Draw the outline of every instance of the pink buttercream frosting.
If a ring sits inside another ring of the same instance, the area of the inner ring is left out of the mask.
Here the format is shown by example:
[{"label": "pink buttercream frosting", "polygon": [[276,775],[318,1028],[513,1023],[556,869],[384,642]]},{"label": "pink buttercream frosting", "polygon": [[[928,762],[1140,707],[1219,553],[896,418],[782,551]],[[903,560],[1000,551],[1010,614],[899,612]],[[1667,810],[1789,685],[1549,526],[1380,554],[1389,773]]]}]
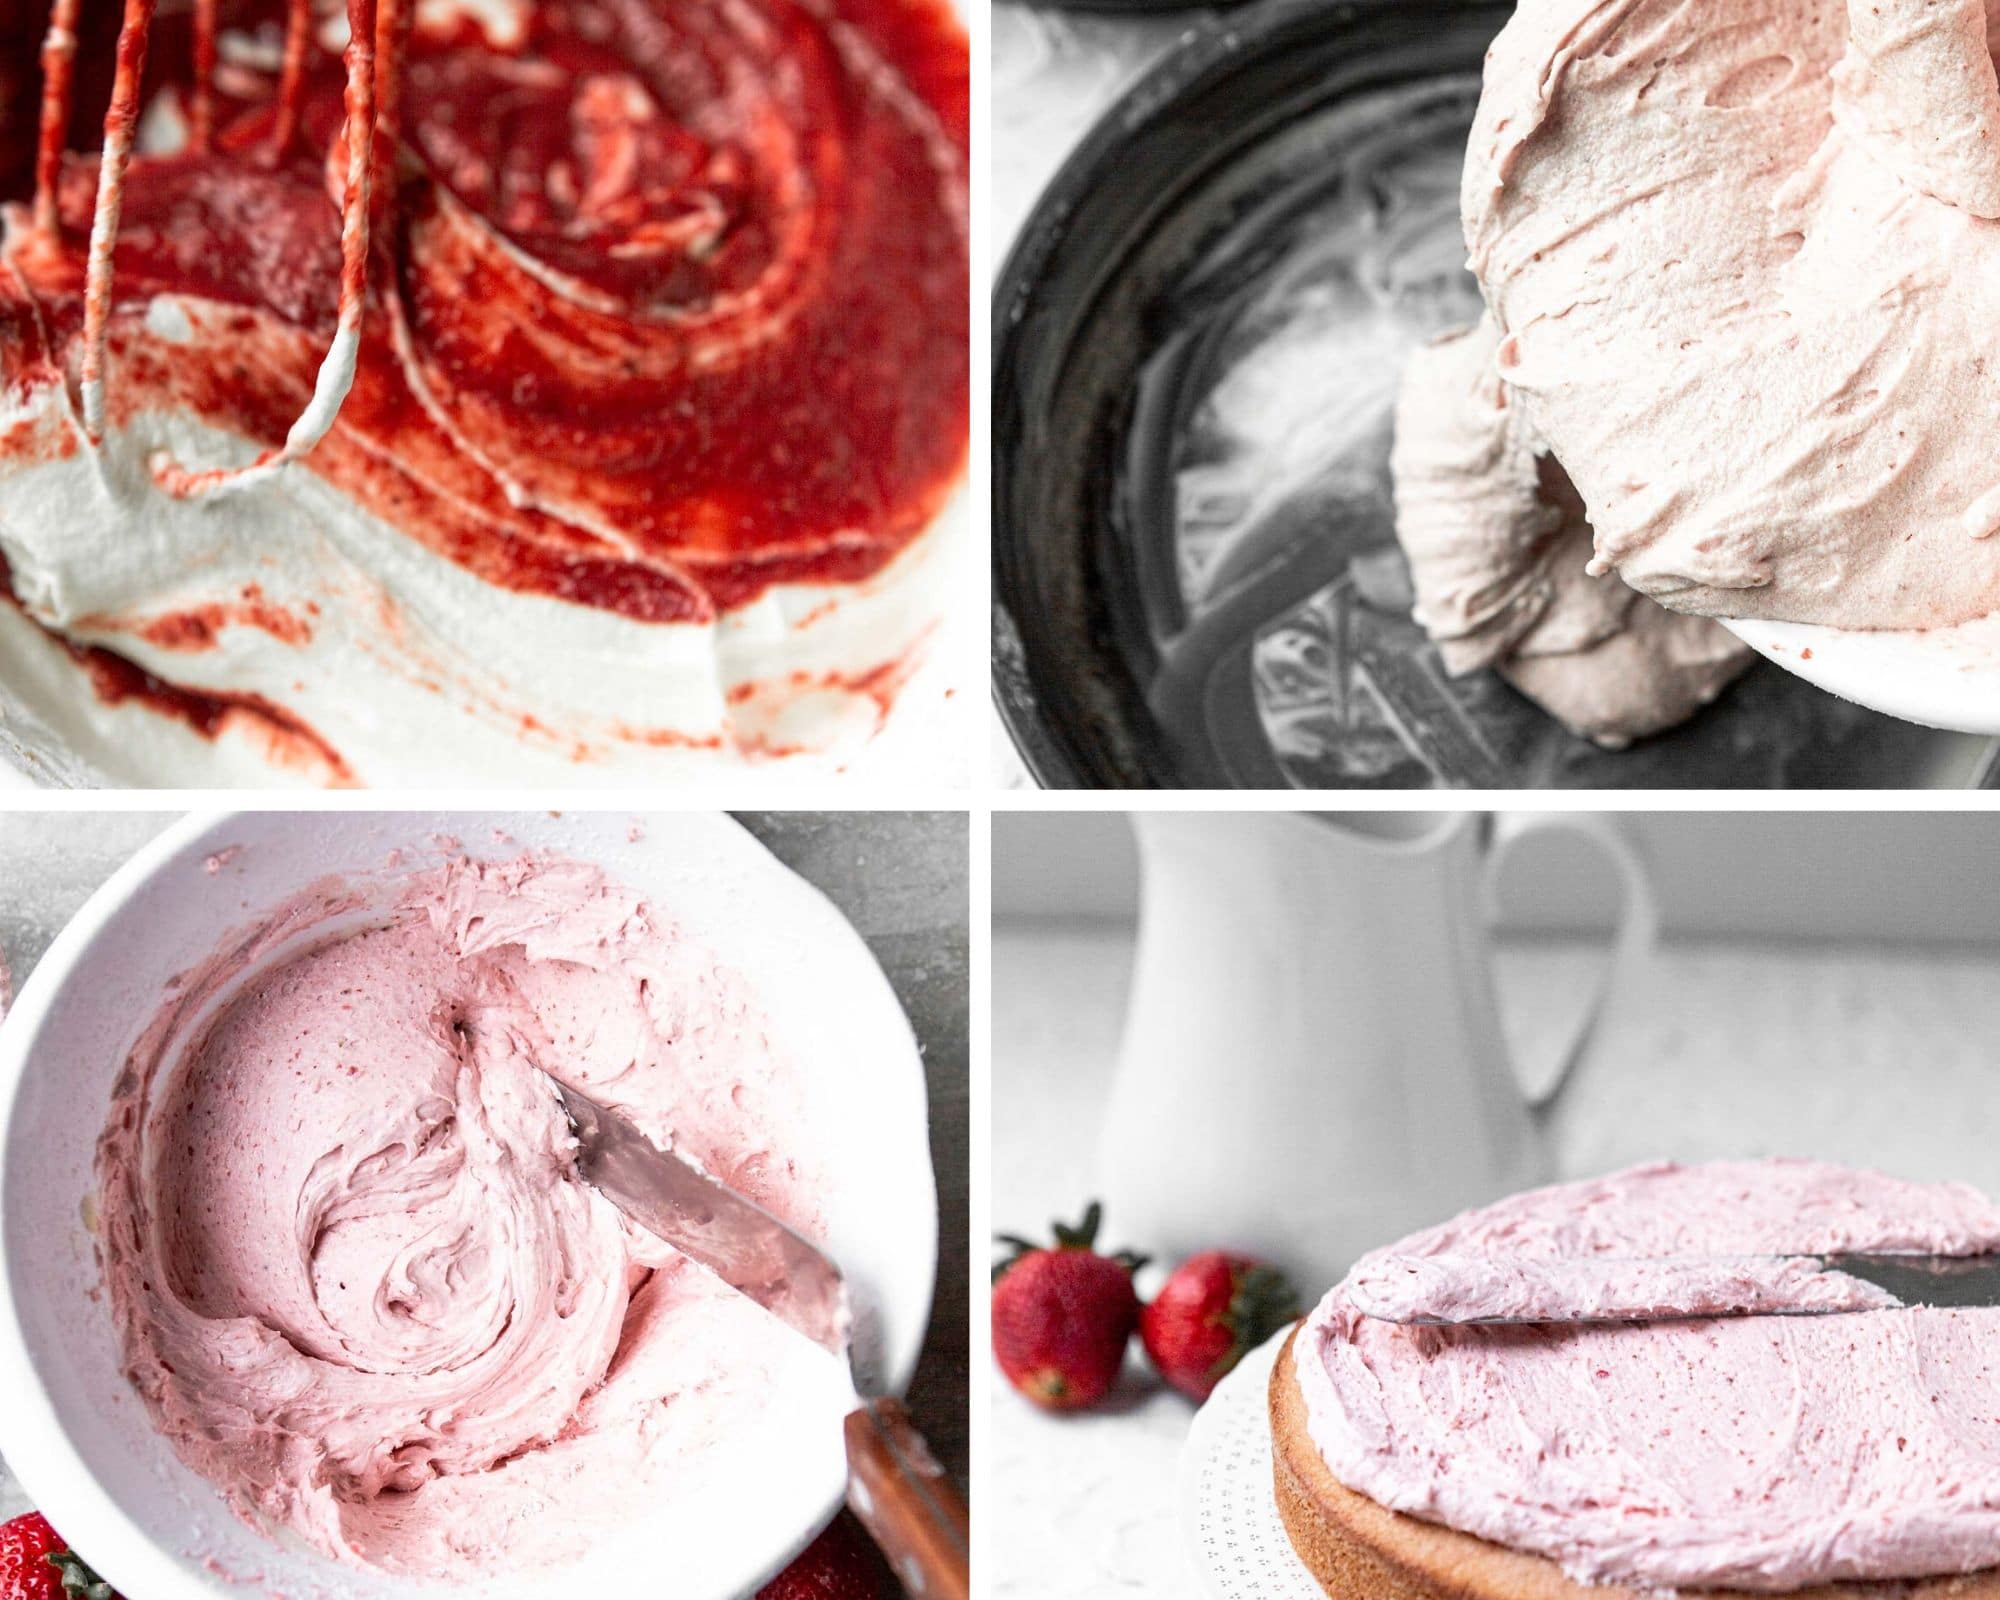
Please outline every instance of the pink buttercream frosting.
[{"label": "pink buttercream frosting", "polygon": [[1554,1560],[1580,1581],[1781,1592],[1830,1581],[1912,1578],[2000,1567],[2000,1311],[1864,1310],[1841,1315],[1704,1318],[1700,1284],[1674,1321],[1613,1325],[1440,1328],[1399,1326],[1361,1314],[1353,1284],[1380,1286],[1400,1270],[1388,1257],[1439,1258],[1443,1293],[1478,1292],[1468,1261],[1514,1262],[1575,1264],[1600,1257],[1614,1276],[1639,1257],[1689,1258],[1857,1251],[1971,1252],[2000,1248],[2000,1208],[1967,1185],[1923,1184],[1809,1161],[1650,1166],[1514,1197],[1411,1237],[1363,1263],[1312,1312],[1295,1347],[1311,1437],[1338,1480],[1387,1507]]},{"label": "pink buttercream frosting", "polygon": [[1568,472],[1595,532],[1594,564],[1678,611],[1869,629],[1944,627],[2000,608],[2000,464],[1987,437],[2000,403],[1991,332],[2000,303],[2000,107],[1983,0],[1524,0],[1490,51],[1461,194],[1470,259],[1492,318],[1495,369],[1529,436]]},{"label": "pink buttercream frosting", "polygon": [[290,1530],[333,1556],[415,1575],[460,1580],[560,1563],[598,1528],[627,1525],[702,1470],[703,1451],[764,1406],[769,1376],[798,1337],[622,1217],[573,1172],[574,1141],[544,1073],[578,1087],[798,1226],[816,1226],[820,1175],[784,1056],[767,1041],[753,993],[636,893],[577,861],[525,857],[500,866],[462,859],[375,885],[323,882],[238,935],[179,979],[121,1075],[98,1151],[102,1264],[130,1378],[178,1454],[256,1525]]},{"label": "pink buttercream frosting", "polygon": [[1903,1303],[1884,1288],[1823,1265],[1816,1256],[1637,1260],[1593,1257],[1549,1261],[1465,1255],[1413,1255],[1378,1253],[1357,1264],[1344,1285],[1350,1304],[1365,1315],[1394,1322],[1542,1322],[1643,1321],[1737,1314],[1819,1314],[1893,1308]]},{"label": "pink buttercream frosting", "polygon": [[1680,723],[1722,692],[1755,657],[1717,622],[1664,610],[1615,577],[1589,574],[1593,533],[1573,484],[1532,431],[1496,365],[1497,332],[1489,318],[1473,329],[1448,334],[1414,353],[1402,379],[1392,456],[1398,531],[1415,586],[1415,618],[1436,641],[1444,666],[1456,676],[1490,666],[1571,729],[1613,749]]}]

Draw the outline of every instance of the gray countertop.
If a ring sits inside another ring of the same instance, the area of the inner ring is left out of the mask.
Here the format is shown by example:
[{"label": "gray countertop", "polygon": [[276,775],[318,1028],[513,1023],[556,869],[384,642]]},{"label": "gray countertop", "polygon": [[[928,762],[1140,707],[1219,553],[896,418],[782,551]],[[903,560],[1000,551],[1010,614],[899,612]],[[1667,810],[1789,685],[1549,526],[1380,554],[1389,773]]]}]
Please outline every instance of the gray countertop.
[{"label": "gray countertop", "polygon": [[919,1426],[960,1483],[967,1481],[969,1464],[969,975],[968,822],[965,813],[813,812],[739,813],[742,821],[773,853],[831,897],[860,933],[889,977],[910,1020],[924,1056],[930,1108],[931,1146],[940,1200],[940,1258],[933,1316],[907,1402]]},{"label": "gray countertop", "polygon": [[[968,1474],[968,1257],[968,823],[963,813],[743,813],[738,819],[780,859],[829,896],[855,926],[880,962],[909,1016],[923,1053],[929,1092],[932,1154],[939,1187],[941,1252],[936,1303],[908,1401],[916,1421],[961,1483]],[[17,981],[25,978],[62,926],[99,884],[134,851],[175,819],[164,813],[0,811],[0,952]],[[0,1518],[17,1514],[29,1504],[0,1460]]]}]

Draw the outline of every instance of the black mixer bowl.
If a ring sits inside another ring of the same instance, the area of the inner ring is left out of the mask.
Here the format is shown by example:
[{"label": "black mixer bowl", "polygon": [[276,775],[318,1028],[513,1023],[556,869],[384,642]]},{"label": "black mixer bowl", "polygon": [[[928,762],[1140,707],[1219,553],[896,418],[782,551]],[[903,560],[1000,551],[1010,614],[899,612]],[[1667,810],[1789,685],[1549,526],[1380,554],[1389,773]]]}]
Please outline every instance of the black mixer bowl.
[{"label": "black mixer bowl", "polygon": [[1005,266],[994,305],[993,487],[995,700],[1026,763],[1045,786],[1182,788],[1897,787],[1937,780],[1957,741],[1843,703],[1761,662],[1682,729],[1611,752],[1571,734],[1488,671],[1453,680],[1409,615],[1408,574],[1394,541],[1388,454],[1396,379],[1409,347],[1478,313],[1458,227],[1457,183],[1485,50],[1512,5],[1414,0],[1337,4],[1273,1],[1203,20],[1096,125],[1043,196]]}]

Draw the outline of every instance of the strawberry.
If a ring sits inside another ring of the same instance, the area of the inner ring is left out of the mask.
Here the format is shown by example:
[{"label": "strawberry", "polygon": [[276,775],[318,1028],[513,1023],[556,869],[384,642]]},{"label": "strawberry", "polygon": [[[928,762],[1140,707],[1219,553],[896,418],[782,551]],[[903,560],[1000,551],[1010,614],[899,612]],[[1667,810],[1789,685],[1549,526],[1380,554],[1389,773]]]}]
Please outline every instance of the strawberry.
[{"label": "strawberry", "polygon": [[33,1511],[0,1525],[0,1600],[119,1600],[114,1591],[74,1554],[41,1514]]},{"label": "strawberry", "polygon": [[1053,1411],[1089,1407],[1105,1395],[1116,1379],[1139,1312],[1132,1276],[1145,1262],[1127,1252],[1114,1257],[1097,1253],[1094,1246],[1103,1210],[1093,1201],[1080,1227],[1054,1226],[1055,1246],[1047,1249],[1015,1236],[999,1236],[1014,1253],[996,1268],[992,1296],[992,1333],[995,1358],[1010,1382],[1031,1400]]},{"label": "strawberry", "polygon": [[902,1594],[884,1560],[852,1514],[843,1511],[791,1565],[758,1592],[757,1600],[889,1600]]},{"label": "strawberry", "polygon": [[1197,1401],[1205,1401],[1216,1385],[1247,1354],[1301,1314],[1296,1293],[1281,1272],[1248,1256],[1211,1250],[1197,1255],[1178,1266],[1140,1316],[1140,1333],[1145,1350],[1157,1370],[1168,1382]]}]

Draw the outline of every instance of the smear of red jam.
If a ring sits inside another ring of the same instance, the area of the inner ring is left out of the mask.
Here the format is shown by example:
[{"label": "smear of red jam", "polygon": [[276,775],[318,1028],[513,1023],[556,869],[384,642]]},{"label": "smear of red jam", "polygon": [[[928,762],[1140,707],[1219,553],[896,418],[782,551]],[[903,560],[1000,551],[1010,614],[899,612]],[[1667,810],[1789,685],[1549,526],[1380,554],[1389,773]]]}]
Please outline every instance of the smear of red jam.
[{"label": "smear of red jam", "polygon": [[356,775],[334,747],[301,718],[255,694],[193,691],[162,680],[122,655],[99,646],[79,644],[43,626],[22,608],[13,588],[11,566],[0,551],[0,600],[20,611],[84,670],[101,702],[113,706],[133,701],[183,724],[210,742],[230,728],[246,729],[261,742],[266,756],[276,765],[301,770],[323,783],[341,787],[356,786]]},{"label": "smear of red jam", "polygon": [[796,671],[780,679],[740,684],[732,688],[727,698],[732,706],[747,706],[764,699],[780,704],[809,692],[834,691],[875,702],[879,719],[886,720],[899,693],[921,666],[930,636],[929,629],[924,636],[898,656],[862,673]]},{"label": "smear of red jam", "polygon": [[[154,615],[133,629],[137,636],[158,649],[179,652],[203,652],[217,647],[224,630],[233,627],[257,628],[284,644],[299,646],[309,643],[313,633],[309,621],[265,599],[257,585],[249,585],[235,601],[205,603]],[[112,625],[108,619],[84,618],[78,627],[84,632],[102,632]]]},{"label": "smear of red jam", "polygon": [[[533,0],[518,45],[499,48],[470,21],[412,36],[397,116],[405,143],[379,206],[360,372],[331,434],[301,465],[415,540],[497,586],[600,608],[643,622],[705,621],[780,584],[856,583],[881,570],[931,523],[963,473],[969,410],[969,290],[965,198],[969,114],[966,36],[944,0]],[[275,447],[305,400],[334,322],[340,260],[338,190],[326,156],[342,125],[340,62],[322,51],[309,69],[292,149],[268,160],[277,78],[238,66],[217,80],[209,149],[132,160],[117,255],[109,392],[112,427],[141,409],[176,407]],[[37,347],[37,315],[60,354],[77,338],[96,159],[70,154],[59,191],[62,234],[54,246],[17,252],[15,282],[0,274],[0,358]],[[163,290],[189,296],[194,340],[174,345],[143,333],[144,306]],[[149,96],[186,73],[191,52],[160,38],[150,56]],[[228,27],[282,32],[283,4],[257,0],[224,9]],[[102,115],[82,51],[75,129]],[[13,124],[0,118],[0,180],[21,168]],[[40,438],[14,449],[75,448]]]},{"label": "smear of red jam", "polygon": [[112,706],[133,700],[184,724],[211,742],[227,728],[246,721],[262,736],[266,755],[279,766],[295,766],[336,787],[356,786],[355,773],[332,746],[299,717],[254,694],[193,691],[168,683],[111,650],[60,640],[67,651],[85,669],[100,700]]}]

